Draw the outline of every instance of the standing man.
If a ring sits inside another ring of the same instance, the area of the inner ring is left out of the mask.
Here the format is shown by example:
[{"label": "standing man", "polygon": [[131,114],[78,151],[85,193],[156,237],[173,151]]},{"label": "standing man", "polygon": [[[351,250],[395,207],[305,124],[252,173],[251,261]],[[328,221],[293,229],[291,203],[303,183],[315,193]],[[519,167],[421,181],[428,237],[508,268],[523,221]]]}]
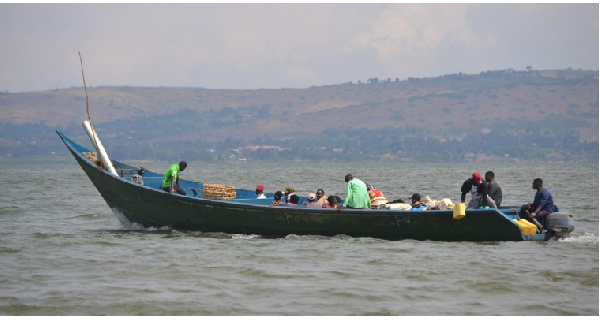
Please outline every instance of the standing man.
[{"label": "standing man", "polygon": [[344,178],[348,185],[348,190],[347,195],[344,202],[343,207],[356,208],[371,208],[370,196],[368,195],[367,188],[366,184],[362,181],[356,178],[349,174]]},{"label": "standing man", "polygon": [[485,173],[485,179],[487,183],[487,193],[495,203],[498,208],[501,205],[502,199],[502,191],[501,189],[495,180],[495,174],[491,171],[489,171]]},{"label": "standing man", "polygon": [[530,204],[530,211],[528,217],[531,218],[535,218],[539,221],[541,225],[545,225],[545,218],[551,213],[555,212],[555,206],[553,202],[553,198],[551,194],[547,189],[543,187],[543,182],[541,178],[535,178],[532,184],[533,189],[537,190],[532,204]]},{"label": "standing man", "polygon": [[179,164],[173,164],[166,172],[163,179],[161,186],[162,189],[170,194],[172,194],[174,191],[182,195],[186,195],[186,191],[181,188],[180,184],[179,173],[187,167],[187,163],[181,160]]}]

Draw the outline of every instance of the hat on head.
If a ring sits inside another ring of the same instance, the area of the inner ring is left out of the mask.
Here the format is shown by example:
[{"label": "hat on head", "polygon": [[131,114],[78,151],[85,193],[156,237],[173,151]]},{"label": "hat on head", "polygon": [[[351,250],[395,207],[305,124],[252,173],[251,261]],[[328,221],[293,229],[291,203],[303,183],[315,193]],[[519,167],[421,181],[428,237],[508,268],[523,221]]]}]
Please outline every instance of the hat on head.
[{"label": "hat on head", "polygon": [[315,200],[315,193],[309,193],[307,199],[310,200]]},{"label": "hat on head", "polygon": [[293,187],[291,186],[289,186],[285,188],[284,187],[283,191],[288,194],[293,193],[295,191]]},{"label": "hat on head", "polygon": [[472,177],[473,181],[477,184],[482,184],[483,182],[482,178],[481,177],[480,173],[476,172],[475,171],[472,175]]},{"label": "hat on head", "polygon": [[258,185],[256,188],[256,190],[263,191],[264,189],[264,187],[262,185]]}]

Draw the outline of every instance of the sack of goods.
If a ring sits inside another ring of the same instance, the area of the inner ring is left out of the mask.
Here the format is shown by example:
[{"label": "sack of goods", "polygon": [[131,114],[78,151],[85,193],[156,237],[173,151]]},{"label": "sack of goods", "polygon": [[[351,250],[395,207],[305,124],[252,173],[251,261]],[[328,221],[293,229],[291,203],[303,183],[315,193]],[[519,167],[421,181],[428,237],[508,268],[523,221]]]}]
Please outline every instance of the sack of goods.
[{"label": "sack of goods", "polygon": [[219,184],[203,184],[202,197],[207,199],[222,200],[231,200],[236,198],[236,191],[235,187],[231,186],[227,186]]}]

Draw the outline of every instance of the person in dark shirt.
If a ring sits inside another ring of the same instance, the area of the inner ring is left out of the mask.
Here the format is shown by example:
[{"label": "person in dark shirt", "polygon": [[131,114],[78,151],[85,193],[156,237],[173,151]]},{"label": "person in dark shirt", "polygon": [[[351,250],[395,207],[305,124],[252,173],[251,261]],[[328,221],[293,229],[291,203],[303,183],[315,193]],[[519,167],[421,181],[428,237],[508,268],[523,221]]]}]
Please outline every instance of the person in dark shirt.
[{"label": "person in dark shirt", "polygon": [[492,207],[496,207],[496,205],[492,198],[488,196],[487,189],[488,189],[487,184],[481,177],[480,173],[476,172],[472,173],[472,178],[466,179],[461,188],[461,203],[465,203],[465,198],[467,193],[471,192],[471,199],[466,207],[469,209],[474,209],[488,206]]},{"label": "person in dark shirt", "polygon": [[494,202],[496,204],[496,208],[500,206],[502,201],[502,190],[499,186],[495,180],[495,174],[491,171],[489,171],[485,173],[485,180],[487,183],[487,193]]},{"label": "person in dark shirt", "polygon": [[538,190],[537,191],[534,198],[534,202],[530,204],[530,209],[528,213],[530,218],[535,218],[543,225],[545,224],[545,220],[548,215],[556,211],[556,208],[554,204],[552,195],[547,189],[543,187],[543,182],[541,178],[535,178],[532,184],[532,189]]}]

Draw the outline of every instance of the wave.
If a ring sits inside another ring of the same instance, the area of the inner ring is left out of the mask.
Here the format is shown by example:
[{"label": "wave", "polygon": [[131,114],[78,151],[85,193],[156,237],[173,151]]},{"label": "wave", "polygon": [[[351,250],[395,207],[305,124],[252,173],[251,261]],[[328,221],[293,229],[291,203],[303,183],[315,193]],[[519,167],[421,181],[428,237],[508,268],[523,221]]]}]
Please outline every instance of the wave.
[{"label": "wave", "polygon": [[591,243],[598,243],[599,238],[596,235],[588,233],[583,234],[585,235],[574,236],[570,236],[559,240],[559,241],[564,242],[570,242]]}]

